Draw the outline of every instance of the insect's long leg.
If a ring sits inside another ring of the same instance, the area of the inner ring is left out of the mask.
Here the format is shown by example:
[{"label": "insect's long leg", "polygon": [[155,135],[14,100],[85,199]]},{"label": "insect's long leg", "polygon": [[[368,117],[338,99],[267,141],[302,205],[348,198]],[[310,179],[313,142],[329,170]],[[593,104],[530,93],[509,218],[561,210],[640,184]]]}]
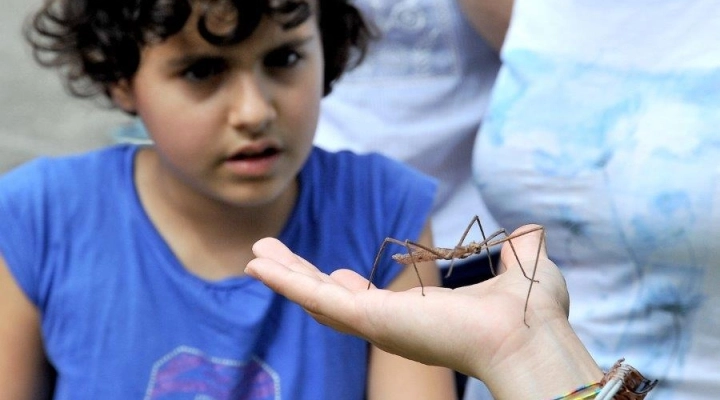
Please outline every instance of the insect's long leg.
[{"label": "insect's long leg", "polygon": [[376,255],[371,272],[368,283],[368,288],[369,290],[371,286],[377,269],[380,258],[384,251],[384,250],[388,243],[390,243],[390,238],[386,238],[382,243]]},{"label": "insect's long leg", "polygon": [[541,232],[541,236],[536,253],[533,269],[528,290],[526,297],[524,308],[524,313],[523,322],[529,329],[529,325],[526,320],[527,315],[527,311],[529,303],[530,294],[532,290],[534,283],[539,281],[535,279],[537,268],[539,262],[539,258],[541,250],[545,243],[545,232],[544,227],[540,227]]},{"label": "insect's long leg", "polygon": [[[380,259],[383,252],[387,245],[391,243],[403,246],[407,249],[408,253],[412,255],[413,248],[412,250],[411,245],[431,252],[434,250],[428,248],[425,246],[412,242],[408,240],[402,241],[393,238],[387,237],[383,242],[379,250],[376,255],[373,266],[371,272],[368,284],[368,289],[370,289]],[[420,284],[421,290],[422,295],[424,296],[424,285],[421,278],[418,268],[415,261],[415,258],[411,256],[412,264]]]},{"label": "insect's long leg", "polygon": [[[481,222],[479,216],[475,215],[470,222],[464,231],[460,239],[454,249],[449,267],[447,272],[444,278],[448,278],[451,276],[454,266],[455,262],[460,254],[456,252],[464,250],[464,242],[471,229],[476,222],[478,226],[483,239],[482,243],[486,243],[487,239]],[[488,259],[492,269],[492,261],[488,252]]]},{"label": "insect's long leg", "polygon": [[[489,235],[486,240],[482,243],[482,248],[480,248],[485,250],[491,272],[493,276],[497,276],[497,271],[493,263],[491,254],[489,249],[499,243],[502,243],[508,235],[506,230],[504,228],[496,231]],[[492,241],[501,235],[503,235],[503,239]]]},{"label": "insect's long leg", "polygon": [[[539,260],[540,253],[545,241],[545,232],[544,227],[539,227],[516,234],[507,237],[502,241],[507,241],[518,264],[525,278],[526,278],[530,281],[524,306],[523,321],[525,325],[529,328],[529,324],[527,322],[527,312],[529,304],[530,295],[534,284],[539,281],[535,279]],[[541,237],[536,252],[533,264],[532,275],[528,276],[518,256],[512,241],[512,239],[538,230],[541,230]]]},{"label": "insect's long leg", "polygon": [[[445,279],[451,276],[456,259],[461,258],[468,255],[468,251],[471,250],[476,254],[481,253],[484,249],[487,258],[489,267],[493,276],[497,276],[497,272],[493,263],[489,248],[502,242],[502,240],[492,241],[500,235],[508,236],[505,229],[500,229],[487,236],[478,215],[475,215],[465,230],[460,240],[453,250],[453,254]],[[477,224],[483,239],[481,242],[474,242],[469,246],[464,246],[464,242],[471,229],[474,224]]]},{"label": "insect's long leg", "polygon": [[[491,244],[493,245],[507,241],[511,247],[513,255],[515,258],[524,276],[529,280],[533,281],[534,279],[527,275],[526,271],[523,267],[512,242],[512,238],[513,239],[526,234],[540,230],[542,231],[541,245],[544,241],[544,227],[539,226],[532,229],[522,232],[508,236]],[[538,256],[540,251],[541,247],[538,247]],[[537,259],[536,257],[535,265],[537,265]]]}]

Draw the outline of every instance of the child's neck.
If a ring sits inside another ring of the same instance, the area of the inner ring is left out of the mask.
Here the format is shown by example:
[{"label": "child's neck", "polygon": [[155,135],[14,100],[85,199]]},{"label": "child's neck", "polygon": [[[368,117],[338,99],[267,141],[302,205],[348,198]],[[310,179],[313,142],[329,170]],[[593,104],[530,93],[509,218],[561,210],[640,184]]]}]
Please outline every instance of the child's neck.
[{"label": "child's neck", "polygon": [[209,280],[215,280],[244,275],[245,264],[253,258],[252,245],[261,238],[270,236],[277,237],[290,217],[297,195],[297,186],[283,194],[280,198],[268,205],[251,209],[232,206],[200,195],[175,197],[166,193],[164,180],[154,174],[153,157],[140,154],[136,163],[136,184],[143,207],[153,223],[185,268],[196,275]]}]

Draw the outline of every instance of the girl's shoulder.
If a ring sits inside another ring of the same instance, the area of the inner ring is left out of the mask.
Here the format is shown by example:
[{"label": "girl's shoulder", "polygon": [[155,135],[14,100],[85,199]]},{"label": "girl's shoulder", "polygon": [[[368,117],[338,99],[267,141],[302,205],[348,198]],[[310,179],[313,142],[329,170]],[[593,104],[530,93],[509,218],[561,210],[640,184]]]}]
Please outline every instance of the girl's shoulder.
[{"label": "girl's shoulder", "polygon": [[116,225],[108,225],[109,215],[123,214],[115,220],[125,221],[134,208],[126,206],[134,198],[129,194],[132,189],[131,171],[134,148],[127,146],[115,146],[80,154],[39,158],[28,162],[0,176],[0,225],[6,228],[0,230],[0,250],[15,278],[28,296],[37,305],[45,304],[51,286],[42,284],[51,282],[54,273],[76,263],[71,254],[84,254],[83,259],[94,259],[86,253],[100,242],[99,229],[105,225],[117,232]]},{"label": "girl's shoulder", "polygon": [[0,191],[11,188],[35,187],[54,184],[65,187],[75,182],[80,183],[96,180],[102,181],[109,174],[117,174],[124,169],[131,168],[134,155],[137,150],[137,146],[125,145],[117,145],[100,149],[74,154],[58,156],[42,156],[20,165],[0,175]]},{"label": "girl's shoulder", "polygon": [[117,201],[123,193],[129,194],[134,190],[132,179],[133,159],[137,148],[132,146],[118,145],[78,154],[37,158],[13,169],[0,176],[0,211],[5,213],[1,220],[16,218],[25,221],[33,216],[40,222],[47,219],[64,220],[72,220],[75,215],[83,214],[91,208],[101,208]]},{"label": "girl's shoulder", "polygon": [[334,177],[346,182],[349,179],[354,178],[355,182],[380,180],[382,185],[400,187],[435,186],[436,182],[433,178],[410,166],[375,152],[359,154],[348,150],[334,151],[329,151],[315,147],[306,165],[306,169],[316,173],[320,173]]}]

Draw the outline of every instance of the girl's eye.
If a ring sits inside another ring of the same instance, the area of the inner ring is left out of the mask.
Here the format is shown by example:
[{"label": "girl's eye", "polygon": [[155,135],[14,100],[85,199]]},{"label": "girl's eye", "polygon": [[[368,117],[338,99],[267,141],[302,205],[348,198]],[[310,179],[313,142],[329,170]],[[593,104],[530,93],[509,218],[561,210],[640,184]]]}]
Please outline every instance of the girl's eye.
[{"label": "girl's eye", "polygon": [[195,62],[182,71],[182,76],[189,81],[194,82],[200,82],[216,76],[224,72],[227,68],[226,62],[220,59],[203,59]]},{"label": "girl's eye", "polygon": [[272,68],[289,68],[297,64],[302,58],[301,54],[297,51],[293,49],[289,48],[283,48],[272,51],[268,54],[265,59],[265,66]]}]

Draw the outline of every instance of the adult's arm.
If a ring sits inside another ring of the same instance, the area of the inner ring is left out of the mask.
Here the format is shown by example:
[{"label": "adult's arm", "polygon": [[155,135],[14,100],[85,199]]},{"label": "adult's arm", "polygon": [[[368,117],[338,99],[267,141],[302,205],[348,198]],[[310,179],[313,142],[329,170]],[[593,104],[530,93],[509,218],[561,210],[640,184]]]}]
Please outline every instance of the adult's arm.
[{"label": "adult's arm", "polygon": [[511,17],[513,4],[513,0],[458,0],[459,3],[467,19],[476,30],[494,49],[499,51],[504,41],[509,25]]}]

